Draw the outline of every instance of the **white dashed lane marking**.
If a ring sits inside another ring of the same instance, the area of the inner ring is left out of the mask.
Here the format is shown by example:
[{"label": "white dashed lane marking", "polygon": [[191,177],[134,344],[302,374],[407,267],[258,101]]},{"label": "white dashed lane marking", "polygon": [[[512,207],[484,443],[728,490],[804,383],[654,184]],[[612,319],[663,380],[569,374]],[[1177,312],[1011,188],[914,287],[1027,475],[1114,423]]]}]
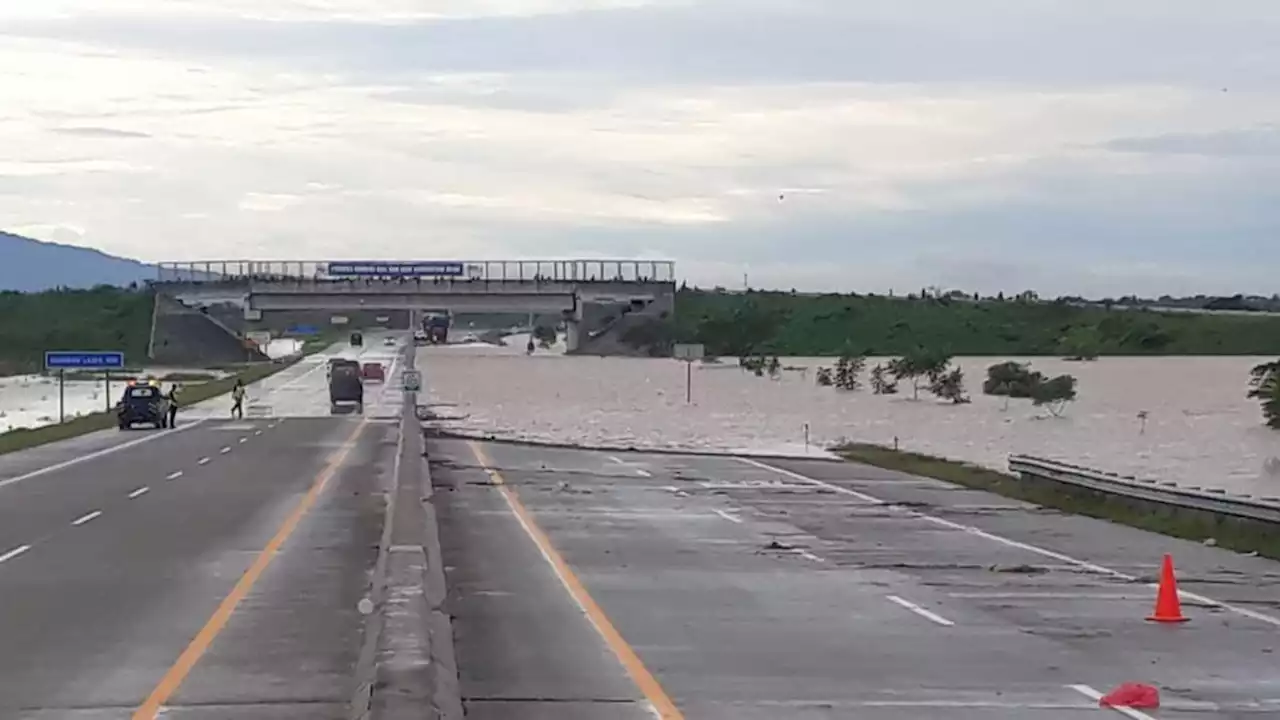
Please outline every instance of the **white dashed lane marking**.
[{"label": "white dashed lane marking", "polygon": [[8,551],[0,556],[0,563],[2,563],[12,559],[26,552],[31,549],[31,545],[22,545],[20,546]]},{"label": "white dashed lane marking", "polygon": [[897,595],[888,595],[887,598],[892,602],[906,609],[939,625],[946,626],[954,626],[954,622]]},{"label": "white dashed lane marking", "polygon": [[182,470],[178,470],[173,472],[166,476],[165,480],[172,480],[176,479],[180,477],[184,474]]},{"label": "white dashed lane marking", "polygon": [[146,493],[149,492],[149,487],[143,486],[129,493],[128,497],[131,499],[137,498]]},{"label": "white dashed lane marking", "polygon": [[723,510],[716,509],[713,512],[725,519],[735,523],[741,524],[743,521],[742,519]]},{"label": "white dashed lane marking", "polygon": [[80,526],[102,515],[102,511],[94,511],[86,514],[78,518],[70,523],[74,526]]},{"label": "white dashed lane marking", "polygon": [[211,459],[207,457],[203,457],[198,460],[198,465],[204,465],[209,463]]}]

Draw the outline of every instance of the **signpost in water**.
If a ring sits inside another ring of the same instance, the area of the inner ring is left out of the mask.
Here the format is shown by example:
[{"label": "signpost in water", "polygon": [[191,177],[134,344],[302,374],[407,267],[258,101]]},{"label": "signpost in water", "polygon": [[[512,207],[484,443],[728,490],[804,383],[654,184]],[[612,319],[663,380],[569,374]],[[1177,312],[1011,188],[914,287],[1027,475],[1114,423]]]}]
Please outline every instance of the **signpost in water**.
[{"label": "signpost in water", "polygon": [[686,403],[691,403],[691,370],[693,362],[704,358],[704,345],[700,344],[676,344],[673,348],[673,357],[680,360],[684,361],[686,365]]},{"label": "signpost in water", "polygon": [[123,369],[125,362],[124,353],[119,351],[45,351],[45,370],[58,370],[59,386],[59,424],[65,422],[65,370],[103,371],[106,384],[107,409],[110,410],[110,371],[114,369]]}]

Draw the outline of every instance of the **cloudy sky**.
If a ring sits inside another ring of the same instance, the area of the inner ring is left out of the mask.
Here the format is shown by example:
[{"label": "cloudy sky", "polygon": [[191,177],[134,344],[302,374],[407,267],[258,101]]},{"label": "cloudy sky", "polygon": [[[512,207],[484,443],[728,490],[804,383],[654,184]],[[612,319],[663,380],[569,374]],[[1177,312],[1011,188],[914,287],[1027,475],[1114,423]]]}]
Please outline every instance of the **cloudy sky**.
[{"label": "cloudy sky", "polygon": [[1273,0],[595,0],[3,0],[0,4],[0,228],[145,259],[442,259],[598,257],[675,259],[678,274],[696,283],[790,288],[905,291],[923,286],[1094,294],[1280,291],[1280,2]]}]

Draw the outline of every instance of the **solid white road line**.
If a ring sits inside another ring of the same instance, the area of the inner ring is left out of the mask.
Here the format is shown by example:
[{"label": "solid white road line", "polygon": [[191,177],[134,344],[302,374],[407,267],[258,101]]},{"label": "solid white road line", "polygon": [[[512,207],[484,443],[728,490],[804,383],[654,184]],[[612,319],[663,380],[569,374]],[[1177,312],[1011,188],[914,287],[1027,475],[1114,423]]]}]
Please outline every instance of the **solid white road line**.
[{"label": "solid white road line", "polygon": [[94,511],[86,514],[78,518],[70,523],[74,526],[80,526],[102,515],[102,511]]},{"label": "solid white road line", "polygon": [[946,626],[954,626],[954,622],[897,595],[888,595],[887,598],[892,602],[906,609],[939,625]]},{"label": "solid white road line", "polygon": [[158,433],[150,433],[140,438],[105,448],[17,476],[0,481],[0,488],[8,486],[64,469],[88,461],[97,459],[119,451],[125,450],[172,434],[186,431],[203,423],[206,419],[198,419],[172,430],[165,430]]},{"label": "solid white road line", "polygon": [[[970,526],[918,512],[852,489],[808,477],[798,473],[744,457],[736,457],[738,461],[869,503],[901,509],[906,516],[917,518],[940,526],[962,531],[1006,546],[1019,549],[1075,566],[1098,574],[1110,576],[1128,582],[1136,582],[1138,577],[1041,547],[1008,538]],[[1239,615],[1280,627],[1280,618],[1250,609],[1216,600],[1212,598],[1180,589],[1179,596],[1198,603],[1227,610]],[[1157,587],[1156,583],[1148,583],[1148,587]]]}]

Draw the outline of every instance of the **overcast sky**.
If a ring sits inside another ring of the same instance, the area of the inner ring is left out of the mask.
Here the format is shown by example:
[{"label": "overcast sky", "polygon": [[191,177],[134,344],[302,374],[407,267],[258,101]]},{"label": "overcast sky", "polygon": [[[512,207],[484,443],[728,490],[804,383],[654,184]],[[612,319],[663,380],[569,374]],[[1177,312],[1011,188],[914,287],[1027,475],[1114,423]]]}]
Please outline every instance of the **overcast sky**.
[{"label": "overcast sky", "polygon": [[1280,292],[1280,3],[1275,0],[539,0],[3,0],[0,4],[0,228],[144,259],[451,259],[601,257],[674,259],[678,274],[694,283],[792,288],[907,292],[926,284],[980,291],[1103,294]]}]

